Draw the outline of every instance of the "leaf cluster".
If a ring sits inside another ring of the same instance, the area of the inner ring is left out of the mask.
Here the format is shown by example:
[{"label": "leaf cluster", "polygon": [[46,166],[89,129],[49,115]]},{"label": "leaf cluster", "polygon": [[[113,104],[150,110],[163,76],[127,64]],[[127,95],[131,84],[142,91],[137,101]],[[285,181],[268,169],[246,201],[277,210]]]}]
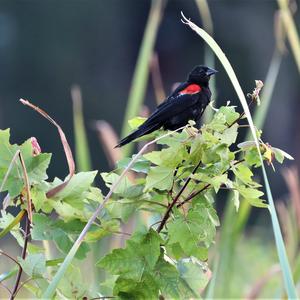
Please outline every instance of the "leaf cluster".
[{"label": "leaf cluster", "polygon": [[[99,293],[109,293],[122,299],[155,299],[159,296],[170,298],[199,297],[209,280],[207,264],[209,249],[215,240],[216,229],[220,224],[213,204],[220,189],[232,190],[234,195],[233,200],[237,210],[241,201],[247,201],[252,205],[259,207],[268,207],[264,201],[260,183],[253,177],[253,169],[260,165],[260,160],[254,143],[250,142],[237,145],[240,115],[233,106],[223,106],[215,113],[211,122],[197,129],[190,124],[183,130],[160,139],[157,143],[157,149],[147,153],[137,159],[134,165],[129,168],[132,175],[123,177],[110,199],[92,226],[76,254],[78,260],[86,259],[88,253],[91,249],[90,244],[109,236],[122,233],[120,228],[129,221],[131,217],[139,212],[147,212],[151,217],[152,223],[137,227],[135,231],[128,239],[125,248],[116,249],[99,260],[97,266],[107,271],[107,280],[101,284]],[[74,175],[65,187],[52,197],[47,197],[47,191],[64,182],[57,178],[49,182],[46,172],[52,155],[44,152],[34,156],[30,139],[21,145],[11,144],[9,130],[0,130],[0,180],[2,191],[7,193],[4,210],[0,219],[0,238],[10,232],[22,248],[27,238],[23,236],[20,223],[28,204],[26,196],[23,172],[19,160],[12,161],[17,151],[22,154],[27,169],[33,212],[32,228],[25,258],[16,258],[30,280],[23,285],[36,296],[40,297],[65,256],[69,251],[98,205],[103,201],[101,190],[92,185],[97,172],[81,172]],[[78,267],[74,264],[68,268],[66,275],[58,286],[57,295],[74,298],[95,296],[88,285],[83,282]],[[127,168],[132,158],[125,158],[118,162],[116,169],[109,173],[100,173],[108,189],[120,179],[121,172]],[[274,158],[281,163],[288,154],[261,141],[261,146],[266,160],[271,164]],[[55,258],[47,258],[45,245],[55,246],[58,254]],[[22,211],[15,217],[10,211],[10,207],[16,206]],[[139,124],[139,120],[132,120],[131,125]],[[2,281],[8,279],[8,275],[2,275]]]}]

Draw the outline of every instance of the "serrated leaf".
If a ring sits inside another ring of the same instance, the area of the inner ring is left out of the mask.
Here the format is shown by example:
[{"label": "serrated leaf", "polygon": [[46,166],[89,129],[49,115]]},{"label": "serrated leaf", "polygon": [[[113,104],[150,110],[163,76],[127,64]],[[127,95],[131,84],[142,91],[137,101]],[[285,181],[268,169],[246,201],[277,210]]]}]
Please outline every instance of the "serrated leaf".
[{"label": "serrated leaf", "polygon": [[81,198],[82,198],[82,193],[88,191],[95,178],[96,174],[97,176],[97,171],[92,171],[88,172],[81,172],[74,175],[73,175],[71,179],[64,189],[57,193],[53,199],[58,200],[68,201],[70,199],[71,204],[72,203],[72,199]]},{"label": "serrated leaf", "polygon": [[138,299],[145,300],[153,300],[158,298],[159,287],[154,279],[150,274],[144,273],[141,277],[139,281],[128,278],[121,276],[116,280],[115,285],[113,290],[113,294],[119,298],[117,299],[124,299],[140,300]]},{"label": "serrated leaf", "polygon": [[[54,220],[47,216],[43,214],[37,214],[37,213],[33,215],[33,226],[31,234],[34,240],[53,240],[60,251],[65,254],[69,252],[69,251],[73,245],[74,236],[79,235],[85,224],[78,220],[74,220],[70,222],[64,222],[60,220]],[[76,254],[76,258],[81,259],[85,258],[90,249],[87,243],[82,243],[79,249]]]},{"label": "serrated leaf", "polygon": [[276,160],[280,163],[282,163],[285,157],[286,158],[290,160],[294,160],[294,158],[289,154],[282,150],[278,148],[272,147],[272,151],[274,152]]},{"label": "serrated leaf", "polygon": [[35,211],[38,212],[41,210],[46,213],[50,213],[52,210],[53,209],[50,203],[48,198],[46,196],[46,192],[42,190],[37,186],[35,186],[31,189],[31,193],[32,201],[34,205]]},{"label": "serrated leaf", "polygon": [[111,274],[118,275],[122,275],[123,278],[130,279],[137,281],[143,276],[144,272],[148,271],[153,269],[159,257],[160,253],[160,245],[162,241],[157,232],[151,229],[150,231],[145,233],[137,232],[128,240],[127,239],[126,248],[122,249],[114,249],[111,253],[107,255],[98,262],[97,265],[108,270]]},{"label": "serrated leaf", "polygon": [[85,239],[86,242],[93,242],[101,239],[106,236],[110,235],[118,231],[120,227],[120,222],[116,220],[110,220],[108,221],[103,221],[99,227],[95,227],[88,232]]},{"label": "serrated leaf", "polygon": [[215,236],[215,227],[216,213],[212,214],[213,207],[207,209],[205,205],[201,204],[197,204],[196,206],[190,209],[188,213],[185,217],[179,214],[176,215],[174,220],[168,223],[168,228],[169,238],[168,245],[179,243],[182,249],[187,256],[194,256],[202,260],[207,259],[207,248],[213,240]]},{"label": "serrated leaf", "polygon": [[253,199],[249,198],[244,199],[251,204],[253,206],[260,208],[267,208],[268,206],[268,205],[264,200],[257,198]]},{"label": "serrated leaf", "polygon": [[218,137],[221,143],[224,143],[228,145],[231,145],[236,142],[237,137],[238,133],[238,124],[235,124],[229,128],[227,128],[221,133],[218,132],[214,134],[216,135],[214,136]]},{"label": "serrated leaf", "polygon": [[163,297],[168,299],[170,298],[175,299],[180,297],[178,285],[179,283],[179,274],[175,266],[171,264],[163,259],[163,256],[161,256],[157,263],[155,267],[155,272],[154,272],[156,280],[160,290]]},{"label": "serrated leaf", "polygon": [[65,296],[65,298],[70,299],[81,299],[88,294],[88,292],[90,288],[90,284],[85,285],[85,281],[82,275],[79,267],[70,264],[65,275],[61,279],[58,284],[58,288],[61,294]]},{"label": "serrated leaf", "polygon": [[252,184],[253,182],[252,178],[253,174],[251,170],[244,164],[239,164],[236,166],[232,166],[232,170],[237,178],[243,182],[243,183],[248,184]]},{"label": "serrated leaf", "polygon": [[159,166],[163,166],[173,168],[177,167],[183,160],[185,158],[185,154],[186,154],[184,146],[182,144],[178,144],[171,147],[166,148],[159,151],[153,151],[144,155],[144,157],[153,163]]},{"label": "serrated leaf", "polygon": [[[108,173],[103,172],[102,174],[101,172],[101,176],[105,182],[107,187],[109,188],[119,179],[120,175],[117,174],[112,172]],[[118,185],[114,191],[115,194],[122,194],[132,185],[129,180],[125,175],[121,180],[121,181]]]},{"label": "serrated leaf", "polygon": [[129,120],[128,123],[130,127],[132,130],[136,129],[145,122],[146,118],[142,117],[136,117],[134,118]]},{"label": "serrated leaf", "polygon": [[235,107],[233,106],[223,106],[219,108],[219,112],[223,114],[225,116],[226,122],[226,123],[230,125],[231,124],[239,118],[239,113],[235,111]]},{"label": "serrated leaf", "polygon": [[[181,280],[184,281],[185,285],[193,292],[193,296],[198,298],[199,297],[201,292],[207,285],[209,281],[209,277],[207,275],[207,271],[205,268],[201,263],[194,259],[183,259],[178,262],[177,267],[179,271],[180,277]],[[186,295],[181,295],[184,296]]]},{"label": "serrated leaf", "polygon": [[254,147],[247,149],[245,153],[245,160],[248,165],[258,167],[262,164],[261,163],[258,151],[256,151],[258,150]]},{"label": "serrated leaf", "polygon": [[22,258],[18,258],[19,263],[21,264],[22,268],[27,275],[34,278],[40,277],[44,277],[43,276],[46,270],[46,263],[45,258],[43,254],[39,253],[40,254],[31,254],[27,255],[26,259],[24,261]]},{"label": "serrated leaf", "polygon": [[[32,150],[32,145],[30,139],[25,142],[20,146],[15,144],[11,145],[9,140],[10,138],[10,133],[9,128],[5,130],[0,130],[0,183],[3,180],[7,172],[11,162],[17,150],[20,150],[24,160],[26,167],[28,178],[31,185],[39,182],[48,178],[46,171],[50,162],[51,158],[51,154],[42,153],[33,157]],[[22,168],[18,158],[14,164],[4,185],[3,190],[9,192],[11,198],[13,198],[20,194],[24,185],[23,180],[24,177]]]},{"label": "serrated leaf", "polygon": [[24,239],[23,236],[20,231],[20,225],[19,220],[23,217],[24,211],[22,211],[15,217],[11,214],[2,209],[1,213],[0,224],[0,229],[4,229],[1,233],[2,237],[3,236],[8,232],[9,229],[10,234],[15,238],[20,246],[23,247],[24,243]]},{"label": "serrated leaf", "polygon": [[[150,162],[144,158],[142,157],[143,158],[138,158],[130,169],[136,172],[147,173],[150,167]],[[134,156],[131,158],[127,157],[122,159],[117,162],[117,167],[123,169],[124,169],[127,167],[134,157]]]},{"label": "serrated leaf", "polygon": [[158,166],[151,168],[147,177],[146,180],[145,190],[149,190],[154,188],[160,190],[167,190],[171,189],[173,182],[173,175],[174,171],[173,168]]},{"label": "serrated leaf", "polygon": [[265,194],[263,192],[256,189],[243,186],[235,184],[235,187],[244,198],[248,199],[252,199],[259,198]]}]

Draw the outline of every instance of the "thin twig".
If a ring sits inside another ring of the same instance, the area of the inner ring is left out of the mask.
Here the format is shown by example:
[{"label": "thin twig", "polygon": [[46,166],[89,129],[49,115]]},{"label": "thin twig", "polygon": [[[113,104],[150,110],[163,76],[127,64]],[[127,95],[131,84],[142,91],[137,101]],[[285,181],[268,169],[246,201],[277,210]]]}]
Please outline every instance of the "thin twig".
[{"label": "thin twig", "polygon": [[63,146],[69,169],[69,174],[66,180],[57,186],[56,186],[47,192],[46,195],[49,198],[53,197],[67,185],[71,179],[75,172],[75,163],[71,149],[64,133],[62,129],[54,119],[52,118],[43,110],[29,102],[28,100],[20,99],[20,102],[36,111],[40,114],[50,122],[57,128]]},{"label": "thin twig", "polygon": [[162,230],[165,224],[169,217],[172,210],[179,198],[186,188],[188,184],[192,178],[192,175],[195,174],[195,173],[201,164],[201,159],[194,169],[191,174],[186,180],[184,184],[181,188],[177,194],[174,198],[172,202],[169,206],[163,217],[159,226],[157,230],[158,233]]},{"label": "thin twig", "polygon": [[[21,257],[24,260],[26,256],[27,247],[31,229],[30,222],[28,216],[28,212],[26,212],[25,215],[26,222],[24,244]],[[15,297],[17,293],[23,269],[19,264],[19,269],[14,287],[11,295],[10,300],[13,300]]]},{"label": "thin twig", "polygon": [[4,284],[1,282],[0,281],[0,286],[1,286],[7,290],[10,295],[12,294],[11,290]]},{"label": "thin twig", "polygon": [[[20,150],[17,150],[13,157],[7,170],[3,180],[0,187],[0,191],[1,193],[3,189],[9,175],[18,156],[20,152]],[[6,209],[7,205],[5,207],[4,205],[4,201],[3,204],[3,209]]]},{"label": "thin twig", "polygon": [[0,251],[0,255],[3,255],[10,259],[15,263],[21,268],[21,266],[17,260],[5,252],[1,250]]},{"label": "thin twig", "polygon": [[[163,217],[159,226],[157,230],[158,234],[162,230],[168,219],[173,208],[183,192],[186,188],[191,179],[191,175],[194,175],[201,163],[201,160],[194,169],[191,174],[187,179],[184,184],[171,203],[168,208]],[[182,202],[177,205],[177,207],[180,207],[200,193],[209,188],[211,184],[206,184],[202,189],[198,191],[193,193]],[[228,128],[229,128],[239,121],[244,115],[244,111],[243,113],[240,113],[239,117],[234,121],[230,124],[228,124]],[[249,106],[255,101],[252,97],[251,103],[250,101]],[[229,169],[222,173],[224,174],[228,172],[231,168],[231,166]],[[238,163],[240,162],[242,161],[238,161]]]},{"label": "thin twig", "polygon": [[22,287],[27,283],[28,283],[28,282],[33,280],[33,278],[29,278],[27,279],[23,282],[21,283],[17,290],[15,294],[17,294]]},{"label": "thin twig", "polygon": [[[228,128],[230,128],[235,124],[241,119],[245,116],[245,112],[243,111],[238,118],[229,125],[228,124]],[[255,101],[255,100],[253,97],[249,103],[248,107],[250,108],[250,107]]]},{"label": "thin twig", "polygon": [[[189,196],[182,202],[177,205],[178,209],[180,207],[192,199],[199,194],[207,189],[212,185],[210,184],[208,184],[203,187],[203,188],[199,190],[194,192]],[[232,166],[234,166],[244,161],[244,159],[243,159],[236,161],[234,164],[225,171],[222,174],[222,175],[226,173],[231,170]]]},{"label": "thin twig", "polygon": [[31,197],[29,181],[28,177],[25,163],[22,155],[20,151],[19,154],[19,156],[21,164],[23,170],[24,180],[26,190],[27,198],[27,207],[28,217],[30,221],[31,224],[32,222],[32,208]]},{"label": "thin twig", "polygon": [[144,202],[156,205],[161,206],[165,208],[169,207],[168,206],[162,203],[157,202],[155,201],[147,200],[143,200],[140,202]]}]

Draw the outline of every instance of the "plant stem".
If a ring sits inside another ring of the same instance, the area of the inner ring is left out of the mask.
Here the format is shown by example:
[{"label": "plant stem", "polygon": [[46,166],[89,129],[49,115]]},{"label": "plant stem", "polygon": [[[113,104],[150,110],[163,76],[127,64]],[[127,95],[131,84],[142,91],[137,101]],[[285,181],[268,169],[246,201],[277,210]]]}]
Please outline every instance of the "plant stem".
[{"label": "plant stem", "polygon": [[195,173],[199,167],[201,163],[201,161],[199,161],[199,162],[194,169],[191,174],[186,180],[184,184],[180,190],[177,194],[172,202],[169,206],[163,217],[163,218],[157,230],[158,233],[162,230],[169,217],[172,210],[179,198],[186,188],[191,179],[191,175],[195,174]]},{"label": "plant stem", "polygon": [[[25,215],[26,224],[25,227],[25,233],[24,244],[21,257],[24,260],[26,256],[27,247],[30,234],[30,222],[28,216],[28,212],[26,212]],[[11,300],[15,299],[16,293],[17,295],[18,288],[23,270],[20,264],[17,265],[19,265],[19,269],[14,287],[11,295],[10,300]]]}]

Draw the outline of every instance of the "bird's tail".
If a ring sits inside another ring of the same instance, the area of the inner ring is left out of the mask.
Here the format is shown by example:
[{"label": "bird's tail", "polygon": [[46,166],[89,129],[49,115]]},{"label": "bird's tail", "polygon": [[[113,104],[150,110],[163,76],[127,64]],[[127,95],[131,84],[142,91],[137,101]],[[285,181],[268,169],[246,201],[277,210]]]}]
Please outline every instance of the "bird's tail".
[{"label": "bird's tail", "polygon": [[161,127],[156,124],[155,124],[150,127],[148,126],[141,126],[136,130],[121,140],[119,142],[114,148],[121,147],[140,137],[150,133],[160,128]]}]

